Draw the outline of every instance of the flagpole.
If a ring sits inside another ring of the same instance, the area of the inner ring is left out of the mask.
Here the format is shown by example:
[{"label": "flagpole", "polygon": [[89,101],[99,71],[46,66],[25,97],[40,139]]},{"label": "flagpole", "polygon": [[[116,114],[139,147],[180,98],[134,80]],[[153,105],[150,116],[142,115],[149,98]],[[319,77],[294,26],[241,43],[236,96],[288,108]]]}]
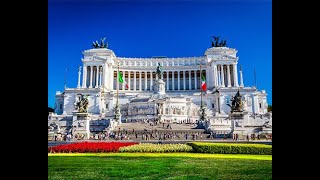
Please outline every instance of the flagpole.
[{"label": "flagpole", "polygon": [[201,63],[201,59],[200,62],[200,86],[201,100],[201,110],[203,106],[202,101],[202,74]]},{"label": "flagpole", "polygon": [[118,71],[117,75],[118,73],[117,82],[117,98],[116,105],[118,108],[118,101],[119,95],[118,97],[119,85],[119,74],[120,76],[119,67],[119,59],[117,62],[117,67]]}]

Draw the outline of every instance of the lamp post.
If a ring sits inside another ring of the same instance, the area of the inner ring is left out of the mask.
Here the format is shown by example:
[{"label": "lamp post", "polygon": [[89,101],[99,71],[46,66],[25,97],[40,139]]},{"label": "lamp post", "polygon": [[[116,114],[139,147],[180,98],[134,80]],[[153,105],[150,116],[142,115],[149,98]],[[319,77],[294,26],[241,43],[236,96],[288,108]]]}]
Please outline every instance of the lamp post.
[{"label": "lamp post", "polygon": [[[119,99],[118,91],[119,93],[119,81],[117,76],[117,94],[116,105],[114,111],[114,119],[118,124],[119,126],[121,123],[121,114],[118,102],[119,102],[118,98]],[[117,64],[118,68],[116,69],[118,69],[118,73],[116,74],[119,74],[119,61],[118,59]]]},{"label": "lamp post", "polygon": [[[202,83],[200,83],[200,89],[201,95],[200,93],[201,98],[200,111],[200,122],[203,123],[206,121],[206,117],[207,115],[205,110],[206,110],[203,104],[202,97],[203,92],[202,87]],[[201,59],[200,62],[200,79],[202,79],[202,72]]]}]

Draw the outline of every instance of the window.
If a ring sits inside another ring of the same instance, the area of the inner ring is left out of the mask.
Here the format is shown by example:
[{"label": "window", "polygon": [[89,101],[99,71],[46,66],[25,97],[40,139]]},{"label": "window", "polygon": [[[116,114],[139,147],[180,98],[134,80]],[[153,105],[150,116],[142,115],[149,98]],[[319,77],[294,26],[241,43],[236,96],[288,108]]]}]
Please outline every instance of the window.
[{"label": "window", "polygon": [[259,102],[259,107],[262,108],[262,104],[260,103]]},{"label": "window", "polygon": [[108,102],[106,105],[106,109],[108,109]]},{"label": "window", "polygon": [[60,109],[62,109],[62,104],[60,104]]},{"label": "window", "polygon": [[212,108],[214,108],[214,103],[212,103]]}]

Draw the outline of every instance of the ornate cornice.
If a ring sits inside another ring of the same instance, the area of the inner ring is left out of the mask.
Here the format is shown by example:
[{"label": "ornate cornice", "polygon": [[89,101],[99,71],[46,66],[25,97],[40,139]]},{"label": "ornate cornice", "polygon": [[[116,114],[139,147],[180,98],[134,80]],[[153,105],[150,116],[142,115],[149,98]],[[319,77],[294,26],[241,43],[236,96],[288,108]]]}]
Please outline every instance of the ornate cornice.
[{"label": "ornate cornice", "polygon": [[65,93],[98,93],[102,91],[102,89],[96,88],[67,88],[66,90],[65,88]]},{"label": "ornate cornice", "polygon": [[[200,70],[200,66],[172,66],[170,67],[163,67],[163,71],[183,71],[196,70]],[[148,72],[153,71],[155,72],[156,71],[155,67],[141,67],[133,66],[131,67],[120,67],[119,70],[122,71],[139,71],[143,72],[144,71]],[[202,70],[206,70],[207,68],[206,66],[202,66]],[[117,67],[118,66],[113,66],[113,69],[116,69]]]},{"label": "ornate cornice", "polygon": [[197,60],[197,61],[205,59],[204,55],[199,57],[185,57],[169,58],[148,58],[132,57],[134,58],[130,57],[117,57],[117,59],[121,61],[121,60],[124,61],[122,60],[131,61],[152,61],[156,62],[173,61],[190,60]]},{"label": "ornate cornice", "polygon": [[234,54],[235,56],[238,51],[236,49],[225,47],[210,47],[212,48],[208,48],[205,53],[206,56],[211,55],[230,54],[228,55],[232,54],[232,55]]}]

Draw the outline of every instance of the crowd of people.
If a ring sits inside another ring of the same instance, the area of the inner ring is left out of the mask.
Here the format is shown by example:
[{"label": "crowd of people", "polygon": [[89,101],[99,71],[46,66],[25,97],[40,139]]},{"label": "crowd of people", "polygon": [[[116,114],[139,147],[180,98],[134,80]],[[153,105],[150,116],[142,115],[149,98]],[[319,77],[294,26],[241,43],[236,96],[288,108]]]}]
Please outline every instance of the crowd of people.
[{"label": "crowd of people", "polygon": [[224,140],[232,138],[233,141],[246,140],[250,141],[251,140],[255,140],[268,139],[272,140],[272,135],[260,137],[262,136],[259,134],[244,135],[235,134],[229,135],[231,134],[216,134],[211,131],[210,133],[207,133],[203,130],[172,130],[172,124],[168,123],[162,123],[162,126],[158,126],[154,130],[152,126],[156,126],[159,122],[155,122],[146,120],[137,122],[138,123],[146,124],[146,123],[150,125],[150,128],[146,128],[142,130],[138,130],[132,129],[128,130],[124,128],[111,131],[102,132],[90,133],[90,137],[88,138],[83,134],[79,133],[73,134],[62,134],[54,135],[52,138],[53,141],[66,141],[83,140],[87,139],[92,140],[106,141],[111,140],[125,140],[148,141],[152,140],[167,141],[184,140],[188,141],[190,140],[194,141],[223,139]]}]

